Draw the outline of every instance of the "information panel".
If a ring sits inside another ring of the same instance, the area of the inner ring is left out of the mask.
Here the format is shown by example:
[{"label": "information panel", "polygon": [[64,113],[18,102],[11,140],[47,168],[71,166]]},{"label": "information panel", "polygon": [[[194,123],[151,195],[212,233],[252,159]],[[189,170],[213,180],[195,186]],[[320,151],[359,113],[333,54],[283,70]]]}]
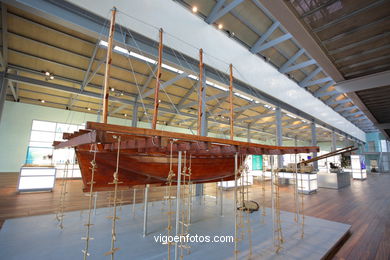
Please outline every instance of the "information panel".
[{"label": "information panel", "polygon": [[252,155],[252,170],[262,170],[263,168],[263,156],[261,155]]}]

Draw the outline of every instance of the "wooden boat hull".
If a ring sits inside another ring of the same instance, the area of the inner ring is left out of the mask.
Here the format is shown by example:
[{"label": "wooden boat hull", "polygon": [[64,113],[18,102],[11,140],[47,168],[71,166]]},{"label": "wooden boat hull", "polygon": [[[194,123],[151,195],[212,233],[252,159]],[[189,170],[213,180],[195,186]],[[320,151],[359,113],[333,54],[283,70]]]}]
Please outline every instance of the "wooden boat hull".
[{"label": "wooden boat hull", "polygon": [[[177,155],[180,150],[183,156],[182,164],[185,168],[185,157],[187,161],[187,169],[189,165],[189,158],[191,154],[191,182],[196,183],[234,180],[235,155],[238,155],[238,168],[245,157],[250,154],[263,154],[276,155],[300,153],[319,152],[318,147],[292,147],[272,146],[225,139],[207,137],[149,129],[138,128],[90,122],[87,122],[86,129],[71,134],[65,133],[63,137],[68,141],[54,143],[55,150],[67,147],[74,147],[79,163],[84,184],[84,190],[89,191],[92,174],[92,163],[94,156],[93,150],[96,146],[96,166],[94,177],[94,190],[113,190],[113,175],[116,170],[117,154],[119,148],[118,178],[120,182],[120,187],[129,187],[148,184],[161,185],[167,185],[167,178],[170,168],[170,154],[173,153],[172,170],[177,174]],[[172,180],[175,185],[177,176]]]},{"label": "wooden boat hull", "polygon": [[[152,184],[157,185],[167,185],[167,177],[170,170],[170,157],[162,154],[136,154],[122,149],[119,158],[118,177],[121,187],[130,187],[138,185]],[[234,180],[234,156],[227,156],[229,157],[217,158],[204,157],[196,158],[191,158],[191,182],[196,183],[201,183]],[[96,164],[94,176],[94,190],[112,190],[113,175],[116,169],[117,150],[111,150],[98,149],[95,160]],[[92,164],[94,153],[88,145],[76,147],[76,154],[82,175],[85,191],[89,191],[92,174]],[[172,159],[172,169],[176,176],[172,180],[172,184],[175,185],[177,180],[178,160],[176,156]],[[189,156],[187,153],[186,160],[186,173],[188,173],[189,161]],[[182,166],[184,169],[184,154],[183,152]]]}]

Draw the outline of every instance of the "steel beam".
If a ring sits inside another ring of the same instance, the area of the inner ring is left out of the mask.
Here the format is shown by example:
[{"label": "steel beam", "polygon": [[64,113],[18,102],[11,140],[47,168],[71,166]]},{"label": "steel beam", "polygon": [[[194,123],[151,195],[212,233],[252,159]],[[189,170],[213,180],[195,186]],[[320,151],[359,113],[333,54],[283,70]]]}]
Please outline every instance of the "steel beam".
[{"label": "steel beam", "polygon": [[244,1],[245,0],[234,0],[231,2],[226,6],[222,8],[221,8],[225,1],[223,1],[219,0],[208,17],[206,18],[206,22],[210,24],[214,23],[217,20],[229,12]]},{"label": "steel beam", "polygon": [[305,52],[304,49],[301,49],[295,53],[290,59],[281,66],[279,70],[281,73],[285,73],[285,70],[291,65]]},{"label": "steel beam", "polygon": [[308,87],[319,84],[325,83],[333,80],[329,77],[324,77],[326,78],[317,79],[319,80],[310,81],[303,85],[301,86],[304,87]]},{"label": "steel beam", "polygon": [[12,95],[14,99],[14,101],[18,101],[18,94],[17,87],[15,82],[10,82],[9,80],[8,85],[11,91]]},{"label": "steel beam", "polygon": [[317,92],[313,93],[314,96],[318,98],[326,96],[330,96],[338,94],[341,94],[336,90],[333,91],[318,93]]},{"label": "steel beam", "polygon": [[319,73],[323,70],[319,67],[313,71],[304,79],[300,82],[299,81],[299,85],[302,87],[305,87],[307,83]]},{"label": "steel beam", "polygon": [[[207,102],[211,100],[223,98],[227,97],[229,94],[229,92],[223,92],[225,93],[221,93],[213,96],[209,96],[205,98],[203,102]],[[199,103],[196,101],[194,101],[189,103],[183,105],[183,106],[179,108],[182,109],[190,107],[195,106]]]},{"label": "steel beam", "polygon": [[[255,120],[257,121],[262,118],[271,117],[275,116],[275,113],[271,112],[273,113],[262,114],[254,116],[246,117],[235,120],[236,124],[237,123],[249,120]],[[253,121],[252,123],[254,123]]]},{"label": "steel beam", "polygon": [[280,23],[278,22],[274,22],[268,29],[257,41],[250,49],[250,50],[252,53],[256,53],[260,52],[258,50],[263,44],[278,27],[279,27]]},{"label": "steel beam", "polygon": [[294,65],[287,68],[282,72],[286,73],[296,70],[301,69],[308,66],[315,64],[316,64],[316,61],[314,59],[310,59],[310,60]]},{"label": "steel beam", "polygon": [[390,85],[390,70],[382,72],[348,80],[339,82],[335,85],[335,87],[339,92],[344,93],[354,92],[369,89],[375,88],[383,86]]},{"label": "steel beam", "polygon": [[342,107],[341,105],[339,106],[334,109],[335,111],[341,113],[339,112],[351,110],[353,109],[357,109],[358,107],[354,105],[352,106],[346,107]]},{"label": "steel beam", "polygon": [[346,98],[346,99],[339,100],[335,100],[328,103],[327,103],[328,105],[341,104],[352,102],[350,99]]},{"label": "steel beam", "polygon": [[224,3],[225,3],[226,0],[218,0],[216,4],[215,4],[207,18],[205,20],[207,23],[211,24],[212,19],[217,16],[218,11],[222,8]]},{"label": "steel beam", "polygon": [[[89,82],[92,78],[93,77],[89,77],[90,72],[95,59],[95,58],[100,46],[98,41],[95,46],[94,48],[90,59],[88,65],[86,72],[84,74],[84,78],[81,87],[81,91],[83,91],[85,87]],[[98,69],[101,66],[97,66]]]},{"label": "steel beam", "polygon": [[292,38],[292,35],[288,33],[275,39],[267,42],[256,48],[251,49],[251,52],[256,53],[263,51],[274,46]]},{"label": "steel beam", "polygon": [[332,81],[328,83],[321,87],[317,90],[314,92],[314,96],[316,96],[316,94],[317,94],[324,91],[328,90],[328,88],[332,86],[333,84],[334,86],[334,82]]},{"label": "steel beam", "polygon": [[4,76],[3,72],[0,77],[1,88],[0,89],[0,125],[2,121],[2,116],[5,102],[6,98],[7,87],[8,85],[8,79]]},{"label": "steel beam", "polygon": [[[180,80],[187,77],[189,74],[184,72],[167,81],[160,85],[160,90],[162,90],[167,87]],[[153,94],[155,91],[156,90],[152,89],[146,92],[147,93],[142,94],[143,98],[147,97]]]}]

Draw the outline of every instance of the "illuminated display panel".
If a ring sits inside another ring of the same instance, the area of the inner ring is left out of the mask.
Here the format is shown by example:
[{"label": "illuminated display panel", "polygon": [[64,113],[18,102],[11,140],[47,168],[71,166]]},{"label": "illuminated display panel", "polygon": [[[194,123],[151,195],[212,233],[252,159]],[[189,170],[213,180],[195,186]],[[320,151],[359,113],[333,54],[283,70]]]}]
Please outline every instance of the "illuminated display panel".
[{"label": "illuminated display panel", "polygon": [[20,171],[18,189],[19,192],[28,191],[45,191],[49,190],[51,191],[54,187],[56,175],[56,169],[53,167],[22,167]]}]

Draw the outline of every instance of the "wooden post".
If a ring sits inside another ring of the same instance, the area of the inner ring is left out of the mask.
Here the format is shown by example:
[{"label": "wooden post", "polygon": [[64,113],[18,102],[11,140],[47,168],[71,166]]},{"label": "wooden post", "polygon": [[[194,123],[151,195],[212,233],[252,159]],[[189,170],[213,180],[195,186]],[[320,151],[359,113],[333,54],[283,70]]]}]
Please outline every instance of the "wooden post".
[{"label": "wooden post", "polygon": [[162,55],[162,51],[163,47],[162,43],[163,39],[163,31],[162,27],[159,31],[159,41],[158,58],[157,71],[156,84],[154,96],[154,107],[152,123],[152,129],[156,129],[157,119],[158,115],[159,99],[159,92],[161,75]]},{"label": "wooden post", "polygon": [[199,51],[199,82],[198,101],[198,127],[197,132],[199,136],[201,135],[202,121],[202,115],[205,111],[202,110],[203,100],[202,100],[204,88],[203,85],[203,51],[201,48]]},{"label": "wooden post", "polygon": [[103,114],[102,121],[103,123],[107,123],[108,110],[109,87],[110,69],[112,61],[112,47],[113,39],[115,31],[115,19],[116,11],[117,11],[115,7],[113,7],[112,12],[109,35],[107,50],[107,54],[105,72],[104,84],[103,105]]},{"label": "wooden post", "polygon": [[230,84],[229,89],[230,93],[229,93],[230,111],[230,139],[233,140],[234,129],[233,124],[234,126],[233,111],[233,67],[231,63],[230,65]]}]

